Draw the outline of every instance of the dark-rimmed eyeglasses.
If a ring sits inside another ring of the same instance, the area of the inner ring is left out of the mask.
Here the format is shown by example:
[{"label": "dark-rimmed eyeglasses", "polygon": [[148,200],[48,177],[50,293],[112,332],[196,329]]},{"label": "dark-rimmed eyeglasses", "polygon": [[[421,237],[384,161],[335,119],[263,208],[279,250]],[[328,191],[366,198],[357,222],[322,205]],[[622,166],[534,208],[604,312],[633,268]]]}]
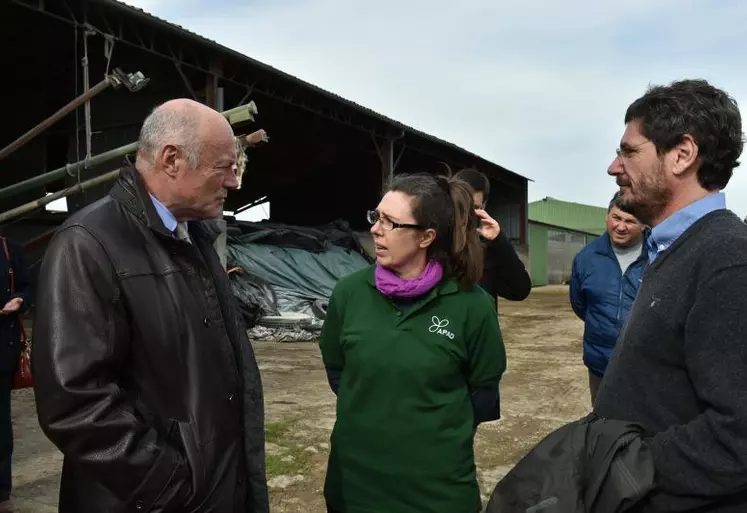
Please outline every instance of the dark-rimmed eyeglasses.
[{"label": "dark-rimmed eyeglasses", "polygon": [[396,228],[425,229],[424,227],[417,224],[401,223],[395,222],[385,216],[382,215],[375,210],[369,210],[367,213],[367,220],[372,226],[378,222],[383,230],[392,230]]}]

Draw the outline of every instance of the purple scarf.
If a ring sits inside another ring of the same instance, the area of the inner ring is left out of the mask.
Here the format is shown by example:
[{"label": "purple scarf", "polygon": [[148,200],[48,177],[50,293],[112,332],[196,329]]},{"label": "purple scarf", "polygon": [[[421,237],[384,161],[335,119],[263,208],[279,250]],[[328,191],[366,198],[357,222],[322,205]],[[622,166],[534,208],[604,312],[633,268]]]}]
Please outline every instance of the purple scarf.
[{"label": "purple scarf", "polygon": [[443,266],[437,260],[431,259],[422,274],[417,278],[410,280],[404,280],[391,271],[381,266],[377,262],[375,272],[375,281],[377,289],[384,295],[388,297],[409,298],[421,296],[427,293],[439,283],[443,276]]}]

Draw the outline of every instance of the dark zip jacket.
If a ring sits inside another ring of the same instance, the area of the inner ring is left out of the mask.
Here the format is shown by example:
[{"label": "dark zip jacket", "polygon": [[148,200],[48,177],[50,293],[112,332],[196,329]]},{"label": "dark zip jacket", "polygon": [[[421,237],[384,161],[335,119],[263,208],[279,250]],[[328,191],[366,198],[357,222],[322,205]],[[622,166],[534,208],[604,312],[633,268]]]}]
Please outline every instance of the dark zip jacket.
[{"label": "dark zip jacket", "polygon": [[[8,250],[10,261],[6,256],[4,249],[0,246],[0,309],[13,298],[19,297],[24,300],[18,312],[7,315],[0,315],[0,374],[7,376],[15,373],[17,368],[22,347],[21,324],[21,317],[29,308],[34,300],[33,289],[28,266],[21,245],[10,239],[7,239]],[[11,272],[13,277],[13,291],[11,291]]]},{"label": "dark zip jacket", "polygon": [[483,274],[480,284],[493,298],[499,296],[512,301],[522,301],[529,295],[532,286],[530,276],[511,243],[502,230],[496,239],[489,241],[483,240],[486,250]]}]

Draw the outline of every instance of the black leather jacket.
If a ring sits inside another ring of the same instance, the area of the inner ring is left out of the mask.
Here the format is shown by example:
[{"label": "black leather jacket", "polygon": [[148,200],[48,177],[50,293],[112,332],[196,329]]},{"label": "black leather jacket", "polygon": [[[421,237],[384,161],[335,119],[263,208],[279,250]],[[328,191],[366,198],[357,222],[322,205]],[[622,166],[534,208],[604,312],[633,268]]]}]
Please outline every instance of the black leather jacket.
[{"label": "black leather jacket", "polygon": [[72,216],[58,231],[48,248],[40,270],[32,362],[38,416],[43,431],[64,455],[59,512],[64,513],[113,512],[199,512],[206,511],[263,513],[269,510],[265,472],[263,399],[259,372],[253,351],[238,316],[228,279],[212,246],[213,240],[202,223],[190,223],[189,230],[193,243],[179,240],[164,227],[136,170],[126,169],[108,196]]}]

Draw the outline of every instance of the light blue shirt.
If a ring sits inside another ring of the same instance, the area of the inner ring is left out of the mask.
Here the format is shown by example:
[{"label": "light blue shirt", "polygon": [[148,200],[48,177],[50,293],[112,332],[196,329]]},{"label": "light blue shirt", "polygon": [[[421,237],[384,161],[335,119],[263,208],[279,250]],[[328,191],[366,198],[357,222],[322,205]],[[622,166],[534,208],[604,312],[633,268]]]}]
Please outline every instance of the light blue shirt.
[{"label": "light blue shirt", "polygon": [[721,193],[709,195],[699,200],[676,212],[661,223],[653,228],[647,244],[647,249],[649,261],[653,262],[661,252],[665,251],[691,226],[697,221],[706,215],[714,211],[726,208],[725,194]]},{"label": "light blue shirt", "polygon": [[169,231],[174,232],[176,229],[178,223],[175,217],[166,206],[155,197],[151,194],[149,194],[152,201],[159,216],[163,222],[164,225]]}]

